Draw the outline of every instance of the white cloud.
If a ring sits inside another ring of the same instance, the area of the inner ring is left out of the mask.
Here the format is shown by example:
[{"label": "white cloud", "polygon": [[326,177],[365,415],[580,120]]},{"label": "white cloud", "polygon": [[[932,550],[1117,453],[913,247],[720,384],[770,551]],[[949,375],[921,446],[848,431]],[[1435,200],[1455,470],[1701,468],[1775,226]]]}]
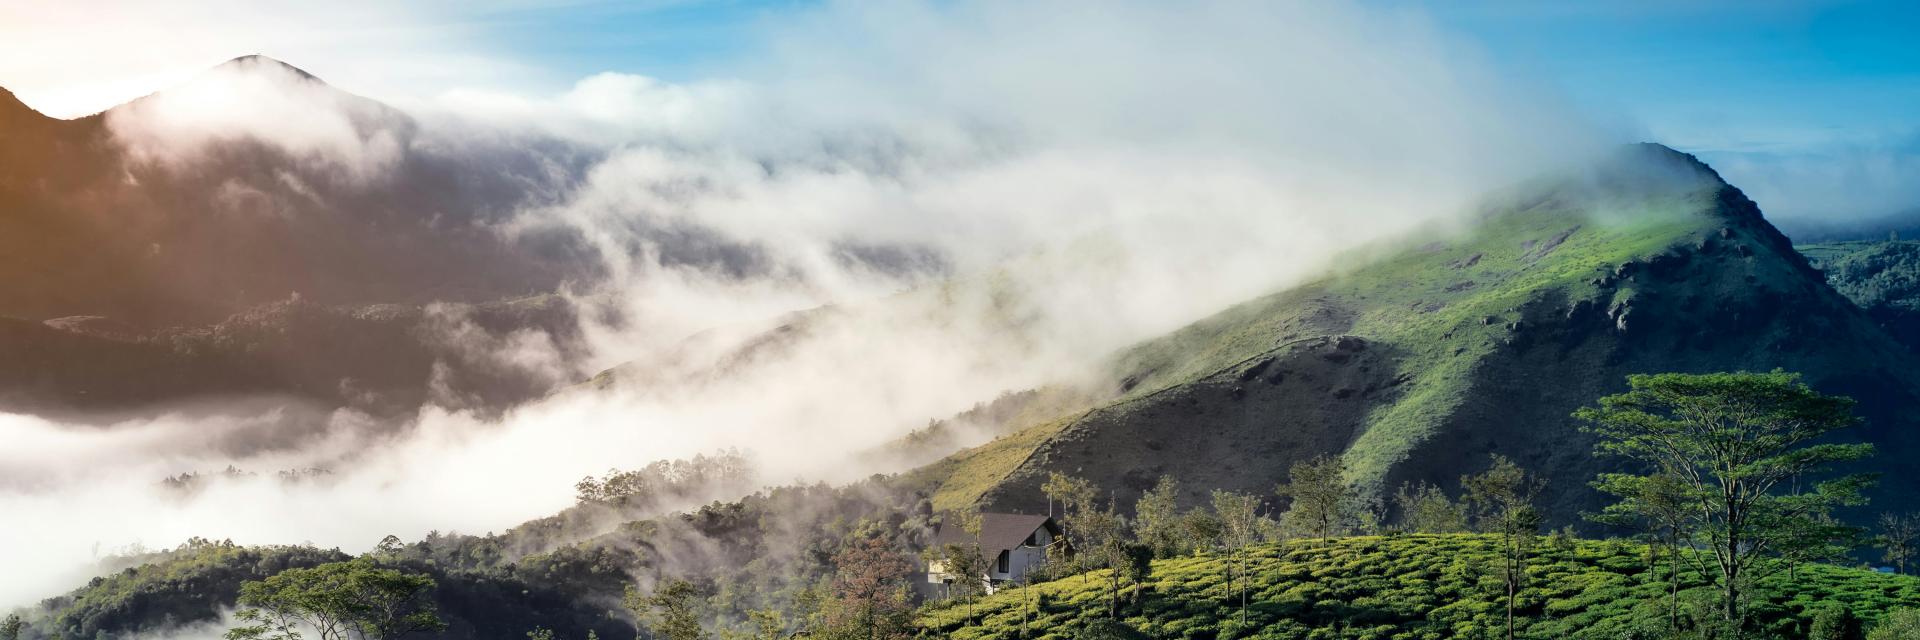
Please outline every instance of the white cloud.
[{"label": "white cloud", "polygon": [[221,65],[178,87],[135,101],[108,113],[107,125],[137,161],[179,165],[195,162],[212,147],[240,141],[261,141],[325,175],[335,175],[351,184],[364,184],[379,179],[399,162],[412,136],[413,124],[404,115],[376,102],[341,92],[270,59],[250,58]]},{"label": "white cloud", "polygon": [[1872,143],[1829,142],[1813,146],[1813,151],[1796,153],[1724,152],[1703,154],[1727,179],[1755,200],[1769,217],[1839,221],[1883,216],[1920,208],[1920,135],[1886,136],[1892,142]]},{"label": "white cloud", "polygon": [[[204,448],[205,433],[272,433],[288,421],[174,415],[93,431],[28,416],[6,416],[0,426],[76,470],[0,488],[0,509],[38,524],[0,536],[0,561],[52,578],[0,586],[0,603],[21,602],[71,584],[60,568],[78,566],[93,543],[169,545],[191,535],[253,543],[311,541],[360,551],[386,533],[415,537],[430,529],[497,530],[564,506],[580,475],[735,445],[754,450],[771,469],[762,477],[847,477],[846,454],[1008,390],[1088,376],[1111,351],[1324,269],[1337,250],[1451,215],[1481,192],[1581,155],[1606,137],[1543,92],[1504,81],[1498,68],[1416,16],[1344,5],[1219,1],[1174,5],[1121,2],[835,3],[768,27],[768,53],[709,81],[677,85],[615,73],[589,77],[559,95],[532,98],[485,88],[450,91],[418,104],[424,143],[452,150],[468,138],[555,134],[605,155],[558,205],[521,212],[515,230],[559,225],[583,231],[607,264],[610,280],[574,294],[621,321],[588,323],[594,366],[641,359],[635,383],[606,393],[572,392],[490,419],[433,407],[390,437],[344,413],[320,421],[319,433],[292,449]],[[242,130],[350,175],[371,176],[392,157],[387,139],[359,125],[353,106],[247,80],[160,115],[127,139],[157,159]],[[230,465],[265,470],[324,464],[340,471],[333,481],[288,488],[262,481],[219,482],[186,502],[155,502],[150,484],[165,474]],[[787,313],[832,304],[806,331],[743,362],[721,358]],[[536,336],[476,340],[518,365],[563,370]],[[938,255],[935,268],[901,268],[847,259],[854,246]],[[279,115],[235,120],[225,97],[243,94]]]}]

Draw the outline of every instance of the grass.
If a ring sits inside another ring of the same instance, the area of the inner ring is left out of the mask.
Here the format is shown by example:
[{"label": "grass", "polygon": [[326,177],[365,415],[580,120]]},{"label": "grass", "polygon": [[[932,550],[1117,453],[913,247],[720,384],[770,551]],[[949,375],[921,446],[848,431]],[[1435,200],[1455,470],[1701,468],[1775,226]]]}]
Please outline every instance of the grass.
[{"label": "grass", "polygon": [[1070,417],[1057,419],[1023,429],[976,447],[971,448],[910,472],[904,480],[905,484],[938,484],[930,499],[936,511],[964,509],[1019,467],[1035,449],[1049,437],[1071,423],[1079,414]]},{"label": "grass", "polygon": [[[1154,561],[1151,575],[1140,588],[1123,588],[1123,621],[1151,637],[1193,640],[1230,640],[1240,638],[1338,638],[1402,640],[1504,636],[1503,586],[1497,575],[1496,538],[1481,535],[1453,534],[1342,538],[1323,543],[1301,540],[1257,547],[1252,551],[1248,624],[1239,624],[1237,601],[1226,589],[1224,560],[1206,555]],[[1632,631],[1666,630],[1666,569],[1648,567],[1646,547],[1622,540],[1543,540],[1520,598],[1521,638],[1617,639]],[[1027,614],[1034,639],[1065,640],[1108,613],[1105,571],[1034,585],[1029,593],[1007,589],[967,607],[949,603],[925,608],[915,622],[924,635],[964,640],[1016,640]],[[1802,567],[1792,578],[1777,574],[1763,585],[1767,597],[1749,604],[1755,618],[1770,632],[1791,636],[1802,632],[1816,607],[1843,605],[1865,620],[1877,620],[1892,608],[1920,606],[1920,579],[1826,565]],[[1698,611],[1712,590],[1697,574],[1682,572],[1685,606]]]},{"label": "grass", "polygon": [[[1474,369],[1510,338],[1524,307],[1545,300],[1608,306],[1606,296],[1629,295],[1631,283],[1618,282],[1619,293],[1594,282],[1622,264],[1643,260],[1707,238],[1726,223],[1717,216],[1715,183],[1691,189],[1599,200],[1548,190],[1547,195],[1492,213],[1465,231],[1438,242],[1422,240],[1365,248],[1337,261],[1348,268],[1293,288],[1239,305],[1158,339],[1145,342],[1115,357],[1110,375],[1128,388],[1113,404],[1120,408],[1164,390],[1222,374],[1302,340],[1323,336],[1355,335],[1405,354],[1395,375],[1408,381],[1395,401],[1373,408],[1359,436],[1345,452],[1350,480],[1363,487],[1382,491],[1388,472],[1427,439],[1470,395]],[[946,478],[936,497],[937,508],[963,507],[1016,469],[1031,450],[1072,424],[1049,423],[953,457],[921,473]]]}]

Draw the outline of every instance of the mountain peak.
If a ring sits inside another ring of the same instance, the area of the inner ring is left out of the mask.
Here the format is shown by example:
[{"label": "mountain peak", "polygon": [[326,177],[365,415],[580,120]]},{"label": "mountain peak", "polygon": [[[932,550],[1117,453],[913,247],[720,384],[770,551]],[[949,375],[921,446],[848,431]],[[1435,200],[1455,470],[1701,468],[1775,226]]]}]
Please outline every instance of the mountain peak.
[{"label": "mountain peak", "polygon": [[304,70],[282,61],[262,54],[249,54],[234,58],[213,67],[211,71],[230,70],[249,71],[263,69],[273,69],[289,72],[302,79],[325,83],[321,79]]}]

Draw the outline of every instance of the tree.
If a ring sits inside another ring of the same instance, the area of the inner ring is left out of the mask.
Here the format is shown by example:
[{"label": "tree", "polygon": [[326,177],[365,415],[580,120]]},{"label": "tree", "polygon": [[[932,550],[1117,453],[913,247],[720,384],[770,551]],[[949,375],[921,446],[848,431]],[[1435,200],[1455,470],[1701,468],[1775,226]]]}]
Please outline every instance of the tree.
[{"label": "tree", "polygon": [[16,614],[10,614],[2,621],[0,621],[0,640],[18,640],[25,625],[22,619]]},{"label": "tree", "polygon": [[940,561],[944,573],[952,577],[952,582],[948,583],[949,597],[958,597],[967,606],[968,618],[972,618],[974,597],[986,593],[989,564],[980,545],[983,517],[978,511],[955,514],[953,525],[961,528],[968,535],[968,541],[963,543],[951,543],[929,550],[933,555],[932,559]]},{"label": "tree", "polygon": [[1464,476],[1461,481],[1467,492],[1468,501],[1474,505],[1477,516],[1476,523],[1481,531],[1499,534],[1502,576],[1506,591],[1506,624],[1508,640],[1516,638],[1515,608],[1518,591],[1523,586],[1527,564],[1542,519],[1531,503],[1542,487],[1542,483],[1510,460],[1495,453],[1490,469],[1480,474]]},{"label": "tree", "polygon": [[376,555],[386,558],[394,558],[401,554],[405,548],[405,543],[396,536],[391,534],[382,538],[376,546],[374,551]]},{"label": "tree", "polygon": [[1220,520],[1214,514],[1203,508],[1193,508],[1180,518],[1180,529],[1186,536],[1191,549],[1197,550],[1220,548],[1222,528]]},{"label": "tree", "polygon": [[1258,525],[1259,517],[1258,513],[1259,499],[1251,495],[1215,490],[1212,494],[1212,502],[1217,520],[1220,545],[1227,557],[1227,586],[1231,598],[1238,577],[1241,623],[1245,623],[1247,602],[1244,560],[1245,550],[1259,535]]},{"label": "tree", "polygon": [[753,609],[748,612],[748,618],[754,629],[756,640],[781,640],[785,635],[787,625],[786,618],[783,612],[777,609]]},{"label": "tree", "polygon": [[1120,593],[1123,582],[1135,579],[1131,565],[1136,546],[1128,539],[1126,520],[1110,504],[1106,510],[1090,510],[1079,515],[1081,535],[1086,541],[1086,553],[1081,555],[1088,563],[1088,568],[1107,568],[1110,606],[1109,617],[1118,618]]},{"label": "tree", "polygon": [[912,570],[912,563],[891,548],[885,540],[878,537],[868,537],[850,544],[834,557],[833,600],[827,627],[830,637],[871,640],[902,638],[907,636],[909,608],[906,590],[906,578]]},{"label": "tree", "polygon": [[1332,535],[1339,533],[1347,519],[1345,509],[1353,500],[1352,492],[1345,480],[1345,464],[1339,457],[1323,455],[1311,460],[1294,464],[1289,471],[1290,482],[1279,486],[1276,493],[1292,499],[1284,518],[1323,542]]},{"label": "tree", "polygon": [[1395,501],[1400,513],[1403,530],[1416,533],[1456,533],[1467,531],[1467,516],[1465,505],[1450,499],[1438,486],[1423,482],[1417,485],[1411,483],[1403,484],[1396,494]]},{"label": "tree", "polygon": [[[1095,509],[1093,503],[1098,492],[1090,481],[1054,472],[1050,474],[1049,480],[1041,487],[1049,502],[1049,515],[1056,518],[1062,529],[1061,538],[1066,544],[1049,548],[1049,567],[1064,568],[1072,572],[1077,571],[1077,563],[1067,553],[1089,547],[1081,529],[1081,520]],[[1057,502],[1060,508],[1057,517],[1053,508]]]},{"label": "tree", "polygon": [[[1052,471],[1047,482],[1042,485],[1042,492],[1048,500],[1049,515],[1064,523],[1070,520],[1078,510],[1090,508],[1097,492],[1092,482]],[[1056,503],[1060,505],[1060,510],[1056,515],[1055,508]]]},{"label": "tree", "polygon": [[1110,610],[1117,610],[1118,593],[1120,580],[1119,563],[1115,562],[1124,546],[1124,522],[1116,512],[1110,508],[1103,510],[1090,510],[1080,516],[1079,530],[1085,543],[1079,557],[1085,571],[1109,567],[1109,594]]},{"label": "tree", "polygon": [[1649,549],[1653,554],[1664,548],[1667,556],[1669,632],[1677,634],[1680,623],[1680,559],[1683,546],[1690,546],[1695,501],[1689,494],[1691,488],[1676,477],[1662,473],[1641,476],[1622,474],[1603,474],[1592,484],[1597,490],[1619,497],[1619,501],[1590,516],[1596,522],[1621,526],[1636,526],[1648,532],[1651,538]]},{"label": "tree", "polygon": [[1920,514],[1883,514],[1878,522],[1879,533],[1876,540],[1884,552],[1883,560],[1892,563],[1897,573],[1904,574],[1908,572],[1908,563],[1914,557],[1916,543],[1920,543]]},{"label": "tree", "polygon": [[439,619],[430,595],[436,584],[431,577],[380,567],[367,558],[331,563],[308,568],[287,569],[262,581],[244,582],[237,602],[244,608],[235,617],[243,623],[224,634],[231,640],[297,640],[302,626],[314,630],[322,640],[342,640],[348,638],[390,640],[415,632],[435,632],[445,629],[445,623]]},{"label": "tree", "polygon": [[1787,492],[1784,483],[1825,474],[1832,465],[1864,458],[1872,453],[1872,445],[1814,442],[1857,423],[1849,398],[1822,395],[1801,382],[1799,375],[1777,371],[1770,373],[1662,374],[1629,376],[1629,392],[1599,399],[1599,406],[1583,408],[1574,415],[1590,424],[1587,430],[1599,437],[1598,452],[1623,457],[1680,480],[1695,513],[1691,525],[1705,548],[1691,551],[1700,565],[1710,556],[1719,588],[1721,622],[1736,630],[1745,627],[1741,587],[1801,561],[1809,554],[1828,554],[1831,540],[1844,536],[1847,529],[1825,517],[1837,506],[1863,504],[1860,491],[1872,481],[1862,475],[1842,475],[1813,484],[1807,492]]},{"label": "tree", "polygon": [[941,563],[943,572],[952,578],[952,582],[948,583],[949,597],[957,598],[968,606],[968,619],[972,618],[972,602],[974,597],[986,592],[985,576],[988,566],[977,542],[967,544],[946,544],[934,550],[935,558]]},{"label": "tree", "polygon": [[682,579],[674,579],[659,585],[652,594],[643,594],[636,588],[629,586],[623,599],[624,606],[635,614],[636,618],[652,637],[658,640],[703,640],[706,635],[701,625],[697,606],[700,593],[692,582]]},{"label": "tree", "polygon": [[1152,550],[1156,556],[1164,558],[1180,555],[1185,547],[1185,538],[1177,502],[1178,482],[1170,476],[1162,475],[1152,489],[1143,494],[1136,504],[1135,513],[1135,529],[1140,542]]}]

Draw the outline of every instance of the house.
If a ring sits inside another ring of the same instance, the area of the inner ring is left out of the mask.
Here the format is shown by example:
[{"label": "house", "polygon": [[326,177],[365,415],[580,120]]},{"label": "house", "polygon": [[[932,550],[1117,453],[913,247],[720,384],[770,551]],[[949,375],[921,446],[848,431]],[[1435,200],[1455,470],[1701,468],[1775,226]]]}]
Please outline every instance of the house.
[{"label": "house", "polygon": [[[1030,572],[1044,565],[1047,559],[1047,548],[1058,541],[1062,529],[1048,516],[1005,513],[982,513],[978,543],[985,569],[983,577],[990,594],[1001,583],[1023,581]],[[958,523],[959,518],[945,517],[935,533],[932,548],[939,551],[949,545],[972,546],[976,539]],[[930,561],[927,571],[928,583],[950,585],[959,578],[947,570],[944,561]]]}]

